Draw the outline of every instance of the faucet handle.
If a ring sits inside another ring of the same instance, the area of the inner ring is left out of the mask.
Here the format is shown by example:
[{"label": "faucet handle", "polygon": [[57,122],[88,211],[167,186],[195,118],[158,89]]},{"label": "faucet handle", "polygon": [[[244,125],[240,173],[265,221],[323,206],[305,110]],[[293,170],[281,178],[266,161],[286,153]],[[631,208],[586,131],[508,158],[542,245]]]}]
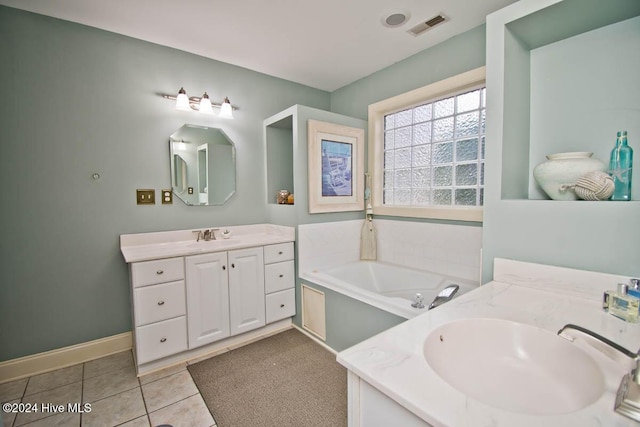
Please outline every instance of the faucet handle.
[{"label": "faucet handle", "polygon": [[193,230],[192,233],[197,233],[197,240],[195,241],[199,242],[202,239],[204,238],[204,234],[203,234],[202,230]]}]

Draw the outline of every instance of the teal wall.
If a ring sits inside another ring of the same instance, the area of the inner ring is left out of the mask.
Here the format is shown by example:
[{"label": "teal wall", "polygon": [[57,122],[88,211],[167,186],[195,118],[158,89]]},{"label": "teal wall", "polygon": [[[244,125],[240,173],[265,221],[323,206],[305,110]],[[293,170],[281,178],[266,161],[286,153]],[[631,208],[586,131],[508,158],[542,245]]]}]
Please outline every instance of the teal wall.
[{"label": "teal wall", "polygon": [[[498,257],[640,278],[640,174],[638,170],[640,146],[640,80],[637,75],[640,61],[640,16],[627,20],[533,49],[521,41],[522,33],[507,31],[504,37],[498,28],[490,28],[489,37],[493,40],[505,39],[507,52],[504,62],[504,97],[490,97],[501,90],[502,69],[500,63],[503,54],[499,43],[492,43],[488,48],[487,86],[497,90],[488,94],[487,117],[487,149],[483,247],[483,282],[491,280],[493,272],[493,259]],[[587,151],[607,164],[617,130],[629,130],[629,143],[636,151],[636,171],[633,176],[632,201],[625,202],[552,201],[547,198],[532,178],[532,168],[545,160],[545,155],[558,152]],[[532,32],[545,36],[554,31],[540,24],[549,20],[541,19],[531,25]],[[592,22],[587,17],[595,11],[589,7],[582,15],[573,11],[572,16],[583,16],[583,22]],[[491,113],[503,107],[505,117],[491,120]],[[563,31],[566,20],[557,25]],[[608,4],[602,3],[602,8],[611,8]],[[635,2],[636,15],[640,10]]]},{"label": "teal wall", "polygon": [[[294,169],[296,206],[275,206],[265,202],[276,195],[265,193],[265,159],[263,143],[263,120],[300,103],[298,119],[334,120],[337,116],[322,110],[367,120],[367,105],[486,64],[485,26],[480,26],[342,88],[329,93],[198,56],[84,26],[0,6],[0,81],[4,101],[0,105],[0,127],[3,131],[4,153],[0,160],[0,171],[5,190],[2,194],[0,300],[0,361],[71,345],[131,330],[128,273],[119,251],[119,234],[267,222],[291,225],[359,218],[363,212],[309,215],[306,211],[306,169]],[[630,204],[611,218],[604,205],[585,212],[577,202],[559,209],[539,200],[525,206],[495,194],[487,198],[489,223],[485,223],[484,246],[490,248],[490,255],[521,259],[599,268],[611,259],[616,236],[602,240],[605,255],[592,244],[588,250],[580,247],[585,237],[569,226],[575,216],[582,218],[592,227],[605,227],[612,222],[623,224],[638,215],[636,204]],[[135,188],[156,188],[170,188],[168,137],[185,123],[222,127],[237,148],[237,194],[224,206],[188,207],[176,198],[173,205],[136,206]],[[328,344],[338,350],[402,320],[328,290],[327,326],[331,335]],[[172,103],[159,97],[158,93],[174,94],[181,85],[196,97],[206,90],[218,102],[226,95],[240,108],[232,122],[174,110]],[[545,224],[559,220],[554,229],[560,233],[549,240]],[[307,130],[295,123],[295,135],[303,139]],[[640,238],[635,231],[624,248],[629,249]],[[296,152],[296,163],[305,158],[306,152]],[[345,118],[342,124],[355,125],[363,123]],[[90,179],[94,171],[102,175],[98,181]],[[639,271],[628,267],[625,273],[639,275]],[[491,262],[485,252],[486,274]],[[637,249],[627,256],[638,257]],[[350,314],[361,313],[357,321]]]},{"label": "teal wall", "polygon": [[335,91],[331,95],[331,111],[367,120],[369,104],[394,96],[485,65],[485,26],[482,25],[459,35],[451,38],[433,47],[420,52],[408,58]]},{"label": "teal wall", "polygon": [[[0,160],[0,169],[4,190],[2,194],[0,298],[0,361],[97,339],[131,330],[128,272],[119,250],[119,234],[265,222],[268,218],[264,192],[263,119],[297,103],[329,110],[329,93],[180,51],[68,22],[0,6],[0,86],[4,101],[0,103],[0,121],[4,150]],[[159,189],[170,188],[168,137],[185,123],[222,127],[237,148],[237,194],[224,206],[188,207],[175,197],[173,205],[160,205]],[[160,97],[158,93],[175,94],[182,85],[190,95],[200,96],[205,90],[218,102],[226,95],[239,107],[232,122],[175,110],[172,103]],[[136,188],[156,188],[156,206],[135,205]],[[98,181],[90,177],[95,171],[102,176]]]},{"label": "teal wall", "polygon": [[[326,345],[337,351],[341,351],[405,321],[405,319],[334,291],[307,281],[302,281],[305,285],[323,292],[325,297],[326,335]],[[295,319],[297,325],[301,324],[300,309]],[[301,291],[297,288],[298,296]]]}]

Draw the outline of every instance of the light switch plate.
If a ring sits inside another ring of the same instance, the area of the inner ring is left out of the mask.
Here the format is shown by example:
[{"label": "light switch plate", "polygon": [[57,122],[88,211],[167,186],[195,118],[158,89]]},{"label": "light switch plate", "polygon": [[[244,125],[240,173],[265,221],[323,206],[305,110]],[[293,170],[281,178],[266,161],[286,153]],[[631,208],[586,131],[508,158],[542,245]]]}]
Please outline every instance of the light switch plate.
[{"label": "light switch plate", "polygon": [[138,189],[136,190],[137,198],[137,204],[155,204],[155,190],[151,189]]},{"label": "light switch plate", "polygon": [[172,204],[173,197],[172,196],[172,190],[170,189],[163,189],[162,191],[161,189],[162,199],[162,204]]}]

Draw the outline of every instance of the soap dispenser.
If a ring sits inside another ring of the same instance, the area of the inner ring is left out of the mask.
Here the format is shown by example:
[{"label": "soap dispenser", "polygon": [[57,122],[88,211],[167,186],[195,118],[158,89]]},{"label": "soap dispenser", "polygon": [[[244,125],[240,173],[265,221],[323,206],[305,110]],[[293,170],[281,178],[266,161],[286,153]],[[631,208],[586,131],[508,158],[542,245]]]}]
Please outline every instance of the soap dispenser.
[{"label": "soap dispenser", "polygon": [[630,295],[628,295],[628,285],[619,282],[617,292],[610,296],[609,307],[609,313],[628,322],[637,323],[639,318],[640,299]]}]

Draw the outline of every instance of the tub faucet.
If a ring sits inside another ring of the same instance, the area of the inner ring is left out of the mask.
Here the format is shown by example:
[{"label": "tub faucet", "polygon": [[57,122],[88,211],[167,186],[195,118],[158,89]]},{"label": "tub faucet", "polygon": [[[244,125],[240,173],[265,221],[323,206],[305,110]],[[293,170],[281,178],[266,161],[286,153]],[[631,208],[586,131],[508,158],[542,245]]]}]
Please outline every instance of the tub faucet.
[{"label": "tub faucet", "polygon": [[410,305],[415,308],[421,309],[425,308],[425,306],[423,302],[423,297],[421,293],[416,293],[414,297],[414,302]]},{"label": "tub faucet", "polygon": [[434,299],[429,306],[428,310],[435,308],[444,303],[452,299],[459,289],[459,285],[454,284],[448,286],[442,290],[440,292]]}]

